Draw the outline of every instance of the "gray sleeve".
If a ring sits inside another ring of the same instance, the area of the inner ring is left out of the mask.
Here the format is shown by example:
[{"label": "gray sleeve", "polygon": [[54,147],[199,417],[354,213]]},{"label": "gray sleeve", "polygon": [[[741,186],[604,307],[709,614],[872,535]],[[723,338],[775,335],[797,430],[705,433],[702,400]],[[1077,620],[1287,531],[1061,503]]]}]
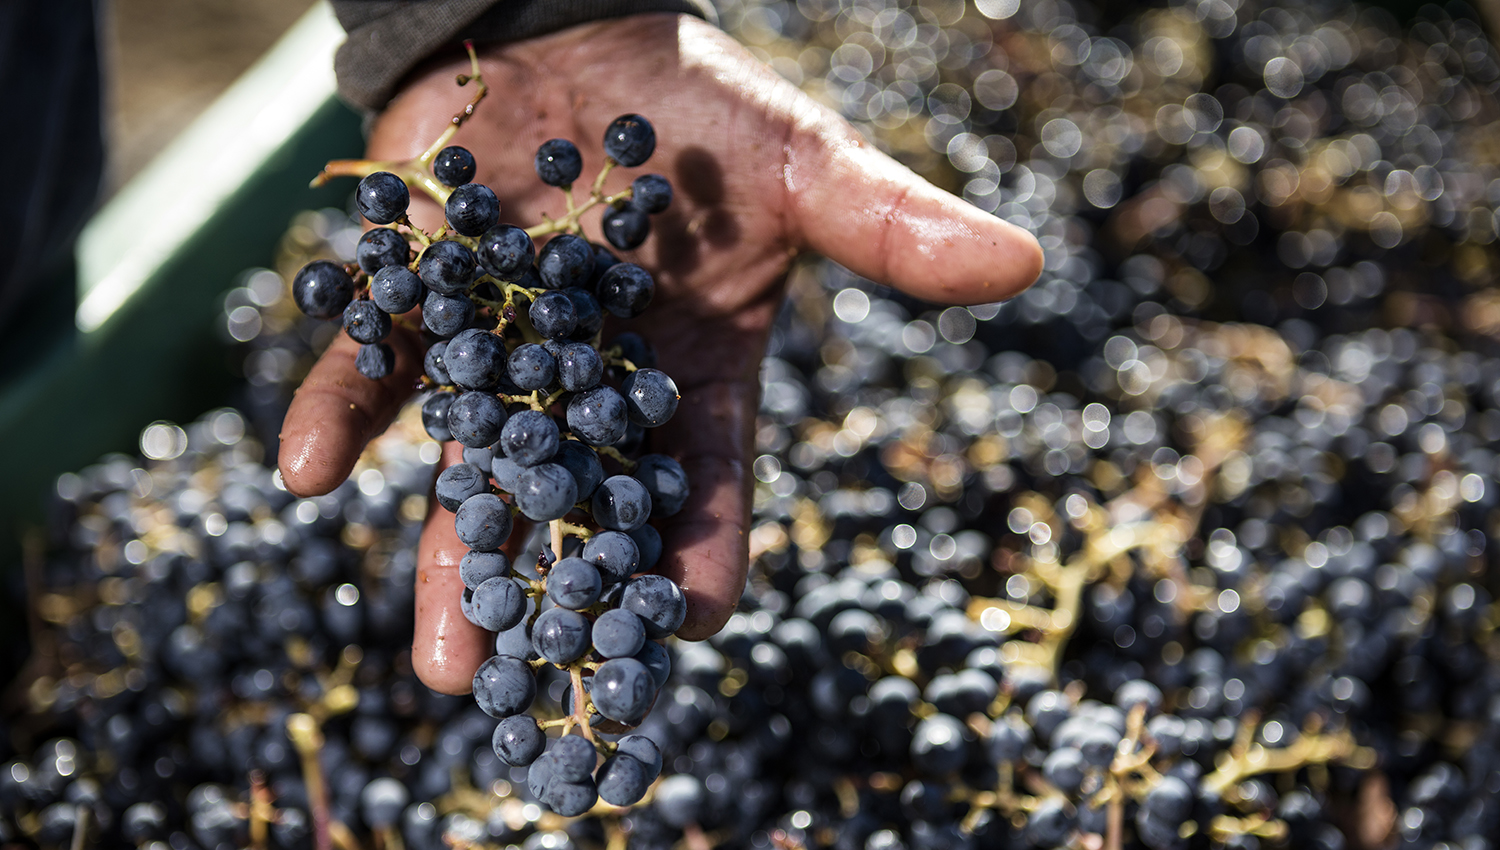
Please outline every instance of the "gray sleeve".
[{"label": "gray sleeve", "polygon": [[333,9],[348,38],[336,53],[335,67],[340,95],[354,105],[367,110],[381,110],[394,94],[400,82],[424,59],[440,50],[459,45],[465,38],[484,43],[516,41],[549,33],[580,23],[646,12],[686,13],[716,21],[710,0],[333,0]]}]

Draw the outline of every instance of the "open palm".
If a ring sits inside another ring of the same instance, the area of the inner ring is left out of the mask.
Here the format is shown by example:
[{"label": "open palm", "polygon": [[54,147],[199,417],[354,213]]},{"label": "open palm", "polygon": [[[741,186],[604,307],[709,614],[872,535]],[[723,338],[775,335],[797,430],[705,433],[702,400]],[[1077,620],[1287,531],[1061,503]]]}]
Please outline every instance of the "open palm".
[{"label": "open palm", "polygon": [[[637,173],[656,170],[672,180],[677,195],[669,211],[653,218],[653,236],[626,258],[653,271],[658,285],[653,305],[634,326],[657,349],[660,367],[676,380],[683,399],[672,422],[648,432],[650,449],[679,458],[694,488],[686,507],[661,527],[665,550],[659,570],[681,584],[690,607],[679,637],[702,640],[718,630],[735,607],[745,581],[753,424],[758,398],[758,369],[791,260],[802,250],[817,250],[862,275],[934,302],[968,304],[999,301],[1028,286],[1040,272],[1041,252],[1033,237],[942,192],[869,146],[850,126],[768,69],[722,32],[692,17],[652,14],[590,24],[529,41],[484,49],[479,62],[492,93],[454,140],[476,154],[479,181],[494,189],[502,204],[501,220],[526,226],[563,213],[561,193],[537,181],[531,164],[537,145],[550,138],[573,139],[584,153],[586,180],[604,161],[600,140],[611,119],[631,111],[647,116],[657,128],[658,151],[645,168],[611,175],[608,191],[624,188]],[[341,335],[299,389],[283,428],[280,464],[288,489],[301,496],[327,492],[345,480],[365,443],[393,419],[422,370],[421,343],[414,332],[397,330],[389,341],[398,353],[396,373],[378,383],[362,378],[353,367],[357,344]],[[457,564],[466,550],[454,533],[451,514],[434,505],[420,544],[413,663],[424,682],[441,692],[467,693],[475,668],[492,653],[491,637],[461,616]],[[420,154],[470,95],[452,82],[469,62],[457,56],[420,71],[373,125],[368,157],[396,161]],[[430,231],[441,223],[442,210],[431,202],[413,199],[412,219]],[[459,450],[450,444],[443,463],[457,462]],[[598,235],[596,216],[584,228]]]}]

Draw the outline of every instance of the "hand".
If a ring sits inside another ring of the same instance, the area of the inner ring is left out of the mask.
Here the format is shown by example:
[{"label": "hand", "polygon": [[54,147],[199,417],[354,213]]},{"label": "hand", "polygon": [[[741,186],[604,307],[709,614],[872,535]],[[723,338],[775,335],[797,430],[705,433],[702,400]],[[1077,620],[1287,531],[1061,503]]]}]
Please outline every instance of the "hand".
[{"label": "hand", "polygon": [[[454,139],[478,158],[478,181],[492,187],[502,202],[502,220],[527,226],[563,212],[561,193],[536,179],[531,161],[540,142],[557,137],[573,140],[584,153],[586,182],[604,161],[600,140],[609,121],[631,111],[651,119],[658,133],[657,153],[642,169],[617,169],[606,189],[617,192],[639,173],[663,172],[677,194],[670,210],[653,218],[653,237],[627,258],[653,271],[657,281],[655,301],[636,327],[657,349],[661,368],[677,381],[683,399],[673,421],[648,433],[652,449],[679,458],[694,488],[688,505],[661,528],[665,551],[658,570],[679,582],[688,599],[689,615],[678,636],[697,640],[715,634],[734,609],[746,580],[753,425],[758,403],[758,370],[791,260],[804,249],[820,252],[857,273],[928,301],[959,304],[998,302],[1026,288],[1041,271],[1041,249],[1029,234],[937,189],[866,143],[853,128],[767,68],[722,31],[687,16],[649,14],[591,24],[521,43],[490,47],[481,52],[481,70],[492,92]],[[392,421],[421,372],[421,344],[415,333],[398,329],[389,341],[398,354],[395,374],[376,383],[361,377],[353,367],[357,345],[341,334],[301,386],[285,419],[279,462],[288,490],[302,496],[326,493],[346,479],[365,443]],[[420,542],[413,663],[423,682],[444,693],[467,693],[474,669],[493,652],[490,636],[461,616],[457,565],[464,552],[448,513],[434,503]],[[399,161],[419,154],[472,95],[453,81],[470,67],[467,58],[453,57],[420,71],[373,125],[368,157]],[[440,206],[413,193],[412,220],[431,233],[443,220]],[[458,444],[448,444],[442,463],[458,462]],[[597,215],[584,228],[598,240]]]}]

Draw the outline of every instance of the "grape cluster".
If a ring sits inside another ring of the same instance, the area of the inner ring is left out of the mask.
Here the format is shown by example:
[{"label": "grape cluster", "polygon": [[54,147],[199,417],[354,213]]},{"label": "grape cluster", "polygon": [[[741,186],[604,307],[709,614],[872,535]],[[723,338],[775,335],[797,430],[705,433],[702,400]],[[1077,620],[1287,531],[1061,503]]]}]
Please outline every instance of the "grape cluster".
[{"label": "grape cluster", "polygon": [[[479,707],[497,719],[493,751],[511,766],[536,765],[528,780],[540,800],[565,816],[582,814],[601,798],[615,806],[637,803],[660,771],[660,757],[650,740],[628,735],[617,742],[597,739],[592,727],[600,720],[617,731],[640,724],[668,675],[671,660],[658,641],[674,633],[686,617],[686,599],[671,578],[651,573],[662,553],[661,538],[647,520],[677,514],[688,497],[688,478],[678,461],[659,453],[627,458],[642,443],[644,429],[664,425],[675,412],[680,395],[642,338],[632,332],[601,346],[605,314],[631,320],[647,309],[656,287],[650,273],[583,239],[570,189],[582,174],[582,156],[572,141],[552,138],[535,155],[536,176],[568,194],[568,217],[528,230],[499,222],[500,206],[490,188],[474,182],[474,156],[459,146],[442,147],[430,164],[432,177],[451,189],[444,204],[448,239],[429,239],[407,221],[408,183],[388,170],[364,176],[354,198],[360,215],[375,225],[403,224],[424,247],[414,260],[405,235],[392,228],[370,229],[359,241],[360,298],[353,301],[354,279],[334,263],[320,259],[304,266],[291,283],[294,301],[312,319],[343,317],[344,332],[362,344],[356,367],[372,380],[390,375],[394,356],[381,340],[392,331],[392,317],[421,307],[422,326],[438,339],[426,349],[422,423],[433,440],[460,442],[464,460],[441,471],[434,495],[454,516],[456,535],[469,549],[460,566],[463,614],[474,624],[497,634],[496,653],[475,672],[473,691]],[[612,168],[644,165],[655,149],[655,131],[644,117],[626,114],[609,124],[603,141],[607,158],[590,198],[609,207],[602,220],[605,238],[622,251],[638,247],[649,233],[649,214],[662,212],[671,202],[671,185],[659,175],[638,176],[627,191],[605,199],[600,188]],[[541,724],[525,713],[537,695],[536,668],[547,663],[572,674],[572,709],[564,719]],[[551,549],[543,554],[534,578],[514,575],[505,547],[517,516],[551,526]],[[544,755],[550,726],[561,726],[563,734]],[[538,252],[532,235],[555,233]],[[574,512],[590,526],[565,521]]]}]

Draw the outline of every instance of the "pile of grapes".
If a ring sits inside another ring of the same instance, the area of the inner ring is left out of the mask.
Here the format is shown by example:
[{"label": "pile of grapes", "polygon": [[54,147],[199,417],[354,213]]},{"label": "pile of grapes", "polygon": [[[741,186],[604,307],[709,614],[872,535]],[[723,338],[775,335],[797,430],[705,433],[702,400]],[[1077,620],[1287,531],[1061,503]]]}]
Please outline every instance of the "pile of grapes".
[{"label": "pile of grapes", "polygon": [[[1465,125],[1493,114],[1500,63],[1474,21],[1430,8],[1404,34],[1380,13],[1336,4],[1312,11],[1213,0],[1175,4],[1118,21],[1082,3],[818,2],[724,3],[724,22],[789,77],[838,108],[914,168],[1040,236],[1048,259],[1042,282],[1009,304],[933,310],[819,261],[798,266],[763,369],[750,578],[738,612],[712,641],[661,645],[662,664],[600,643],[600,622],[633,613],[648,637],[671,623],[653,603],[634,608],[603,544],[633,542],[641,571],[656,557],[648,531],[609,528],[590,500],[595,534],[581,545],[552,539],[586,523],[539,519],[503,562],[482,539],[466,575],[475,620],[523,611],[496,647],[537,674],[532,712],[496,723],[478,705],[426,691],[410,673],[411,552],[439,453],[415,404],[333,495],[299,501],[280,489],[237,414],[221,410],[184,429],[161,422],[142,433],[143,460],[117,456],[60,482],[49,552],[30,571],[36,660],[13,687],[0,774],[0,831],[7,842],[168,847],[897,848],[1491,848],[1500,830],[1500,677],[1494,549],[1500,374],[1492,289],[1496,159]],[[294,318],[289,297],[267,289],[314,258],[359,261],[356,220],[328,210],[298,220],[275,272],[257,271],[226,298],[226,330],[246,344],[247,410],[270,424],[332,326]],[[460,507],[484,472],[521,502],[503,432],[475,441],[436,496]],[[614,773],[573,733],[528,767],[542,727],[590,732],[646,788],[635,807],[612,806]],[[656,705],[643,719],[600,694],[599,672],[634,656],[650,674]],[[632,338],[602,349],[614,382],[650,366],[649,348]],[[432,437],[459,436],[450,406],[435,422]],[[592,629],[541,633],[546,614]],[[594,459],[641,478],[600,446]]]}]

